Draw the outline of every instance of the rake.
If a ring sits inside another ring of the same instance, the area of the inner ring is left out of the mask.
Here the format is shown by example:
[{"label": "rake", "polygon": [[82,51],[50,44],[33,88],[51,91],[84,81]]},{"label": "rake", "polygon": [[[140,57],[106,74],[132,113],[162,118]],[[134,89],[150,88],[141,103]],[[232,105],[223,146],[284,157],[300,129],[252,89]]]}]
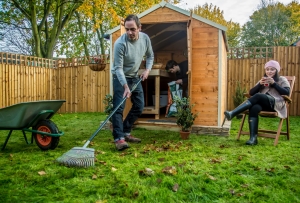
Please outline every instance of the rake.
[{"label": "rake", "polygon": [[[89,144],[99,132],[112,116],[117,110],[124,102],[126,99],[126,97],[124,97],[119,105],[116,107],[114,109],[102,123],[99,128],[98,128],[84,145],[83,147],[73,147],[72,149],[65,153],[60,157],[56,159],[56,161],[64,165],[72,167],[85,167],[94,166],[94,158],[95,160],[94,154],[95,150],[92,148],[86,148]],[[141,77],[138,82],[132,87],[131,92],[133,92],[136,88],[138,84],[142,81]]]}]

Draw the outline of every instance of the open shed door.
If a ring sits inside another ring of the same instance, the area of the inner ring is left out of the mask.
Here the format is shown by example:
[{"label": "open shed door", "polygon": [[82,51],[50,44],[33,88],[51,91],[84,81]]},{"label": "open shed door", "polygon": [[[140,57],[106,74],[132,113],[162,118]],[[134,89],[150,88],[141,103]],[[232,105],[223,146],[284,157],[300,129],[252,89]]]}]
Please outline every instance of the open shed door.
[{"label": "open shed door", "polygon": [[192,67],[192,22],[193,20],[192,15],[192,11],[190,14],[190,17],[187,24],[187,42],[188,66],[188,84],[188,95],[191,99],[192,93],[192,79],[191,75]]}]

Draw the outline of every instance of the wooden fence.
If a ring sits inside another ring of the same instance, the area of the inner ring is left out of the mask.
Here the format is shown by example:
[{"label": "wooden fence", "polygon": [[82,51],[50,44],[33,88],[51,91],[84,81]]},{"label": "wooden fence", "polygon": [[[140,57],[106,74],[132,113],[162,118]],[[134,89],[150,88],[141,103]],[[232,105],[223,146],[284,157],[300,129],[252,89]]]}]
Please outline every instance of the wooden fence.
[{"label": "wooden fence", "polygon": [[[67,100],[60,110],[61,113],[70,112],[104,112],[104,107],[102,101],[106,94],[110,93],[109,68],[108,63],[104,71],[91,71],[88,66],[85,58],[63,59],[51,60],[5,53],[0,53],[0,89],[1,93],[0,100],[0,108],[21,102],[40,100],[50,100],[63,99]],[[228,69],[227,84],[228,88],[227,97],[227,106],[229,110],[234,108],[232,96],[234,95],[236,85],[238,81],[248,90],[255,85],[257,81],[261,78],[264,72],[264,64],[271,59],[277,60],[281,66],[280,75],[292,75],[296,76],[296,80],[293,92],[293,102],[290,109],[290,115],[300,116],[300,85],[299,81],[300,77],[300,47],[271,47],[263,48],[249,48],[231,49],[228,53]]]},{"label": "wooden fence", "polygon": [[41,100],[52,100],[65,99],[66,101],[61,108],[59,112],[63,113],[68,112],[104,112],[104,105],[102,101],[109,92],[109,64],[107,64],[104,71],[92,71],[87,64],[87,59],[82,58],[70,59],[65,59],[51,60],[6,53],[0,53],[0,89],[1,93],[0,100],[0,108],[22,102]]},{"label": "wooden fence", "polygon": [[228,53],[228,90],[227,105],[229,110],[234,108],[232,95],[233,97],[235,90],[238,81],[248,92],[260,79],[264,73],[264,65],[268,60],[273,59],[279,62],[281,67],[280,75],[291,76],[296,76],[296,79],[293,91],[292,97],[293,101],[290,107],[290,115],[300,116],[300,81],[300,47],[271,47],[266,48],[249,48],[231,49]]}]

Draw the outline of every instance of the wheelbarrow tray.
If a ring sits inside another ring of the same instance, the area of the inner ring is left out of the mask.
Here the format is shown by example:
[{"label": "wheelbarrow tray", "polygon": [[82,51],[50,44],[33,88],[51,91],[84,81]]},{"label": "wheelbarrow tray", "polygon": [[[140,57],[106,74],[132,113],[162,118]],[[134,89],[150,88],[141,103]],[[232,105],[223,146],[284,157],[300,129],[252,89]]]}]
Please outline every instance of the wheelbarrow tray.
[{"label": "wheelbarrow tray", "polygon": [[[59,141],[59,137],[65,133],[60,131],[59,131],[55,123],[50,120],[52,117],[59,109],[66,100],[43,100],[41,101],[23,102],[0,109],[0,130],[9,130],[7,137],[3,145],[2,149],[3,151],[11,135],[13,130],[21,130],[24,136],[24,138],[27,144],[33,144],[33,136],[36,140],[36,144],[43,150],[54,149],[57,147]],[[31,142],[29,143],[25,132],[32,132]]]},{"label": "wheelbarrow tray", "polygon": [[[59,109],[66,100],[43,100],[41,101],[24,102],[16,104],[0,109],[0,130],[14,130],[26,128],[36,125],[39,120],[50,119]],[[39,119],[34,119],[37,118]]]}]

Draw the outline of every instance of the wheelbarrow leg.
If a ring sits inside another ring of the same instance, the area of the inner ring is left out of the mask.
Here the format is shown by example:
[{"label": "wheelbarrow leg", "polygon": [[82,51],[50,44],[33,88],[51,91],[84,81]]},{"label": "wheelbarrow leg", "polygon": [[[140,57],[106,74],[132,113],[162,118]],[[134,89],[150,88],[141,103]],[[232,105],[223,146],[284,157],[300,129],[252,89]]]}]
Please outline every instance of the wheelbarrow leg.
[{"label": "wheelbarrow leg", "polygon": [[6,139],[2,148],[2,150],[4,150],[9,139],[11,135],[13,130],[10,130],[8,135]]},{"label": "wheelbarrow leg", "polygon": [[31,143],[28,143],[27,137],[25,132],[26,131],[22,130],[23,135],[26,142],[26,144],[32,144],[33,142],[33,137],[31,137]]}]

